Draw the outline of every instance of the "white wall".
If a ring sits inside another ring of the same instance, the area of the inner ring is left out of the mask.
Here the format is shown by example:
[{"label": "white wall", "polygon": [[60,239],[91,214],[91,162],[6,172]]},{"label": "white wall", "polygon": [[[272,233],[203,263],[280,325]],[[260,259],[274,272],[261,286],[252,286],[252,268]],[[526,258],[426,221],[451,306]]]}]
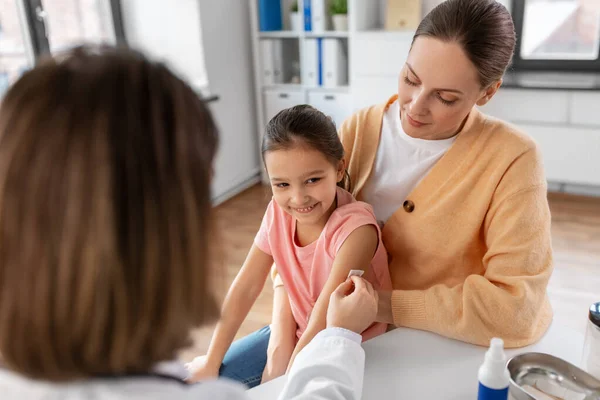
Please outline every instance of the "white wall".
[{"label": "white wall", "polygon": [[202,44],[199,9],[197,0],[178,0],[168,5],[162,0],[121,0],[124,27],[129,45],[146,53],[154,58],[163,60],[173,69],[191,83],[202,85],[206,80],[202,49]]},{"label": "white wall", "polygon": [[213,197],[217,203],[222,201],[251,184],[258,181],[259,163],[255,118],[248,2],[239,0],[178,0],[170,2],[162,0],[121,0],[126,35],[130,45],[166,62],[194,87],[202,86],[207,77],[211,93],[218,95],[221,99],[209,104],[220,130],[220,149],[215,162],[215,177],[213,183]]},{"label": "white wall", "polygon": [[199,0],[201,13],[201,24],[205,48],[205,59],[211,91],[220,96],[220,100],[212,104],[212,109],[221,130],[221,150],[216,161],[216,176],[213,188],[216,199],[220,202],[248,186],[259,181],[260,166],[256,128],[257,124],[256,119],[250,27],[248,2],[237,0]]}]

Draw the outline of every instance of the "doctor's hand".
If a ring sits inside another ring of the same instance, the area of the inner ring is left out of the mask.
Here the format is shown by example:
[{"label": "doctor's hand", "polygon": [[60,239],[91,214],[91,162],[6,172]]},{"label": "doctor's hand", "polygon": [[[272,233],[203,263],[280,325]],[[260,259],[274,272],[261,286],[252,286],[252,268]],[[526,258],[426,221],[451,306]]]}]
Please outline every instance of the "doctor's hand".
[{"label": "doctor's hand", "polygon": [[327,327],[337,327],[347,329],[360,334],[370,326],[375,320],[378,308],[378,294],[369,282],[357,276],[352,276],[340,285],[331,295],[327,315]]}]

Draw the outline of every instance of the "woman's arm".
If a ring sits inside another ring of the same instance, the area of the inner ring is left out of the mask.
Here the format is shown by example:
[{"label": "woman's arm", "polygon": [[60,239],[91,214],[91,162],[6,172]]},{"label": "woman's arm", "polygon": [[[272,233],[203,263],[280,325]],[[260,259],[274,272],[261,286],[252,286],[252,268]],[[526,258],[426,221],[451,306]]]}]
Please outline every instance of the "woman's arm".
[{"label": "woman's arm", "polygon": [[317,300],[310,316],[307,328],[295,348],[288,367],[288,371],[292,365],[296,356],[321,330],[325,329],[327,312],[330,297],[333,292],[340,284],[346,280],[350,270],[355,269],[365,270],[370,264],[377,249],[378,243],[378,235],[377,228],[373,225],[364,225],[351,232],[336,254],[330,274]]},{"label": "woman's arm", "polygon": [[[502,337],[508,347],[520,347],[532,343],[542,335],[551,319],[552,312],[547,298],[546,289],[552,270],[552,253],[550,227],[551,219],[547,199],[547,191],[540,165],[542,159],[532,150],[516,160],[505,174],[494,195],[481,230],[481,239],[486,249],[482,261],[484,269],[483,275],[470,275],[462,284],[451,287],[443,285],[435,285],[425,290],[404,291],[399,289],[392,293],[389,303],[395,325],[427,330],[449,337],[481,345],[488,345],[491,338],[495,336]],[[538,183],[522,187],[523,174],[539,176]],[[384,321],[389,317],[383,309],[377,320]],[[385,293],[381,293],[382,302],[386,302]]]},{"label": "woman's arm", "polygon": [[253,245],[242,267],[228,291],[223,305],[220,319],[213,334],[206,359],[206,369],[217,373],[222,361],[238,330],[263,288],[273,262],[273,258],[259,249],[256,245]]}]

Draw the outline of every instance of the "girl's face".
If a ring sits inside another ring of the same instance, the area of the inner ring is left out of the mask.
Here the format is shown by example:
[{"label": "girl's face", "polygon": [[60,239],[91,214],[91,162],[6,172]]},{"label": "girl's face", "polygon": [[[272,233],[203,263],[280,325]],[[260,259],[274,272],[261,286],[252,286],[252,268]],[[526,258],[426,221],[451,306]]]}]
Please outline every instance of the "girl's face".
[{"label": "girl's face", "polygon": [[431,140],[445,139],[454,136],[461,128],[464,121],[475,104],[482,106],[493,96],[500,85],[501,81],[495,83],[488,88],[481,88],[477,70],[458,43],[454,42],[445,42],[434,38],[418,37],[415,41],[399,77],[398,98],[401,110],[400,115],[402,127],[405,133],[412,137]]},{"label": "girl's face", "polygon": [[320,152],[307,146],[297,145],[289,149],[269,151],[265,153],[264,160],[272,188],[274,199],[280,207],[297,220],[299,224],[325,224],[335,206],[337,183],[343,178],[345,165],[342,159],[336,167]]}]

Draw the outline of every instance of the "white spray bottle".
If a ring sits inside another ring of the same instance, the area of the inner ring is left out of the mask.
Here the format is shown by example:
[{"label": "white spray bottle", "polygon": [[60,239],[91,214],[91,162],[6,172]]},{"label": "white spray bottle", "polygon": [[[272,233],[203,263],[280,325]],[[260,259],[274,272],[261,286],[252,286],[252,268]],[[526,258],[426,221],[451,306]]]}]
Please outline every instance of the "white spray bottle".
[{"label": "white spray bottle", "polygon": [[510,381],[510,375],[507,366],[507,360],[504,351],[504,343],[502,339],[496,338],[492,338],[490,347],[485,355],[485,359],[479,370],[478,377],[479,383],[478,400],[507,400]]}]

